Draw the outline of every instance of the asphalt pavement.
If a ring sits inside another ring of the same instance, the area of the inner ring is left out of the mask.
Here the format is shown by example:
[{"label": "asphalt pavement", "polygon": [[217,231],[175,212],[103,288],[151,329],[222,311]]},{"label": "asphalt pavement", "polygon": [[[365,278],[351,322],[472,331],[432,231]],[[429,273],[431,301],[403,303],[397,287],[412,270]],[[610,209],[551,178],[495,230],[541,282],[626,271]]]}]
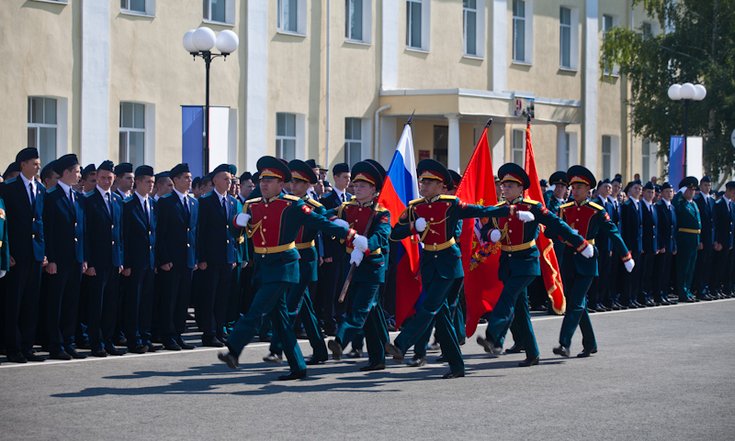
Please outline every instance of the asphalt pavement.
[{"label": "asphalt pavement", "polygon": [[[518,368],[524,354],[506,355],[491,360],[471,338],[463,347],[468,376],[460,379],[441,380],[448,368],[433,361],[438,354],[430,352],[428,365],[417,369],[389,362],[388,370],[366,373],[357,370],[367,359],[332,361],[310,369],[308,379],[287,383],[273,381],[288,370],[287,365],[269,365],[260,360],[267,352],[267,343],[253,343],[242,353],[240,370],[233,371],[217,360],[215,348],[73,361],[0,365],[0,440],[131,440],[176,439],[251,440],[414,439],[663,440],[735,440],[735,325],[735,299],[710,302],[592,314],[600,352],[587,359],[557,357],[551,350],[556,344],[562,317],[537,316],[532,319],[542,353],[540,366]],[[578,332],[572,343],[573,355],[582,349]],[[301,347],[309,355],[308,342]]]}]

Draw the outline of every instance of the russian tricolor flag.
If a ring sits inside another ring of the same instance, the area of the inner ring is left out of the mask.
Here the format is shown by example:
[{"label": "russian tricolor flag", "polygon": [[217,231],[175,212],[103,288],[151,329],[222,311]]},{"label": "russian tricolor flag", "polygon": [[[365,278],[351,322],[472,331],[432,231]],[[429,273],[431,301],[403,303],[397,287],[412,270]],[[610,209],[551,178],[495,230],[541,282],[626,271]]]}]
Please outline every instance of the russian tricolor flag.
[{"label": "russian tricolor flag", "polygon": [[[386,178],[378,202],[390,211],[392,227],[394,226],[410,201],[418,197],[418,187],[411,126],[407,123],[404,128],[388,170]],[[396,274],[396,328],[400,327],[404,320],[415,313],[415,306],[421,293],[421,284],[419,270],[419,244],[415,237],[410,236],[402,240],[391,250],[393,260],[397,263]]]}]

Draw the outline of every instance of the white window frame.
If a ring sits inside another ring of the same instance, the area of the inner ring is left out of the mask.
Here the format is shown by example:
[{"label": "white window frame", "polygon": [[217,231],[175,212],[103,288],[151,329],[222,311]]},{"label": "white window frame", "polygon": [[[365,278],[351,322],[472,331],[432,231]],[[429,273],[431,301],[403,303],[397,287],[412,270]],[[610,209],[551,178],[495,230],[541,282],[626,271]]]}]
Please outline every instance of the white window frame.
[{"label": "white window frame", "polygon": [[[299,157],[299,132],[298,128],[299,119],[297,114],[285,112],[276,112],[276,119],[275,157],[286,159],[290,161]],[[286,155],[286,151],[284,149],[284,142],[288,141],[293,141],[293,155]],[[285,127],[279,127],[279,116],[285,117],[284,121]],[[292,118],[293,130],[293,134],[289,133],[289,122]]]},{"label": "white window frame", "polygon": [[[476,58],[484,58],[485,52],[485,0],[475,0],[475,9],[465,7],[463,2],[463,52],[465,57]],[[475,28],[475,36],[469,36],[467,28],[468,14],[474,12]],[[468,41],[470,41],[474,39],[475,49],[475,53],[470,53],[468,50]]]},{"label": "white window frame", "polygon": [[[511,0],[511,12],[512,16],[511,37],[511,46],[512,62],[516,64],[531,64],[533,51],[533,0]],[[524,53],[522,58],[516,52],[516,43],[515,43],[517,32],[516,24],[523,23],[523,47]],[[521,2],[524,6],[524,12],[523,16],[515,15],[515,7],[516,2]]]},{"label": "white window frame", "polygon": [[609,135],[602,135],[601,142],[601,166],[602,174],[603,178],[608,178],[613,176],[612,159],[612,137]]},{"label": "white window frame", "polygon": [[131,9],[130,6],[133,0],[120,0],[120,11],[122,14],[144,16],[155,16],[155,12],[156,0],[144,0],[144,10],[142,11]]},{"label": "white window frame", "polygon": [[[601,31],[601,41],[604,41],[604,37],[610,30],[618,25],[618,21],[616,16],[609,14],[603,14],[600,21]],[[603,68],[603,74],[609,76],[618,76],[619,72],[619,65],[614,65],[611,70],[608,65]]]},{"label": "white window frame", "polygon": [[[149,156],[148,152],[150,147],[149,144],[151,140],[147,129],[150,125],[151,119],[149,115],[151,109],[144,103],[129,101],[121,101],[119,108],[119,115],[118,158],[119,162],[129,162],[136,166],[142,165],[148,162]],[[143,128],[133,126],[131,127],[123,125],[123,105],[133,105],[133,121],[135,121],[135,112],[142,109],[144,113],[143,118]],[[130,133],[143,133],[143,142],[142,157],[139,162],[132,161],[130,154]],[[125,135],[125,146],[121,145],[120,138]]]},{"label": "white window frame", "polygon": [[[513,129],[511,139],[511,148],[510,157],[511,161],[522,167],[526,166],[525,165],[525,129]],[[516,157],[518,154],[520,157],[520,162],[516,162]]]},{"label": "white window frame", "polygon": [[[277,8],[276,12],[277,22],[277,30],[279,33],[292,35],[305,36],[306,34],[306,17],[307,13],[306,6],[306,0],[277,0]],[[292,29],[288,23],[286,15],[290,10],[290,5],[295,5],[296,9],[296,28]]]},{"label": "white window frame", "polygon": [[[365,125],[362,118],[346,117],[345,120],[345,140],[344,144],[345,162],[349,164],[351,168],[356,163],[362,160],[364,145],[363,126]],[[353,159],[353,148],[356,148],[359,152],[359,157]],[[356,127],[360,132],[356,138],[355,135],[354,130]],[[351,137],[347,135],[353,135]]]},{"label": "white window frame", "polygon": [[[579,9],[567,6],[560,6],[560,16],[559,27],[560,31],[559,48],[559,65],[561,70],[577,70],[579,65]],[[569,45],[568,49],[569,53],[569,64],[564,64],[563,53],[564,49],[563,42],[563,31],[566,29],[569,33]],[[565,9],[569,11],[569,23],[567,24],[562,23],[562,9]]]},{"label": "white window frame", "polygon": [[[28,96],[27,105],[27,131],[34,130],[33,139],[33,143],[29,138],[27,145],[37,147],[42,156],[41,158],[42,164],[47,163],[63,154],[68,153],[67,144],[67,137],[68,101],[66,98],[53,96]],[[51,152],[46,156],[40,146],[40,133],[42,128],[51,129],[55,129],[55,141]],[[43,116],[43,122],[31,122],[31,107],[33,99],[43,99],[44,105]],[[45,120],[45,100],[55,100],[56,123],[47,123]]]},{"label": "white window frame", "polygon": [[658,167],[657,156],[658,148],[657,144],[648,139],[643,139],[641,146],[641,177],[644,182],[650,180],[650,178],[658,173]]},{"label": "white window frame", "polygon": [[358,43],[370,43],[372,38],[372,0],[361,0],[360,17],[359,17],[362,29],[362,36],[360,37],[352,35],[350,26],[351,22],[350,17],[355,12],[354,5],[355,0],[345,0],[345,40],[349,42]]},{"label": "white window frame", "polygon": [[235,22],[236,0],[225,0],[225,17],[224,21],[212,19],[212,0],[203,0],[203,22],[221,25],[223,24],[228,25],[234,25]]},{"label": "white window frame", "polygon": [[[406,28],[405,43],[408,50],[429,52],[430,22],[430,2],[427,0],[406,0],[405,4],[406,6],[405,12],[406,14]],[[420,38],[421,40],[419,45],[412,44],[411,38],[412,19],[411,8],[411,4],[418,4],[421,10],[420,17]]]}]

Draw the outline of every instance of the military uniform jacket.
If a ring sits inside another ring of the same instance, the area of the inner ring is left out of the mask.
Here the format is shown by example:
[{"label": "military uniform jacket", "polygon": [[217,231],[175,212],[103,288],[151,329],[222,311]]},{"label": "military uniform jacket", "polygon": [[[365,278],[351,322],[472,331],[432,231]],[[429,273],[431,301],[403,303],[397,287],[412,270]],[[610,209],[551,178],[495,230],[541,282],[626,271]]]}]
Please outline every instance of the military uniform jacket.
[{"label": "military uniform jacket", "polygon": [[[509,216],[510,208],[506,205],[499,207],[466,204],[455,196],[447,195],[441,195],[431,199],[421,198],[411,201],[391,233],[391,240],[396,241],[417,233],[424,246],[420,264],[422,273],[425,278],[434,271],[442,278],[449,279],[459,278],[464,276],[461,260],[461,252],[456,241],[458,234],[458,226],[464,218],[484,218]],[[427,224],[426,229],[422,232],[415,231],[414,223],[417,218],[424,218]]]},{"label": "military uniform jacket", "polygon": [[43,229],[43,209],[46,190],[42,184],[36,182],[35,204],[32,206],[28,196],[28,192],[21,177],[17,176],[0,184],[0,196],[5,201],[6,218],[8,233],[8,241],[12,247],[12,257],[17,261],[31,261],[42,262],[45,256],[45,243]]},{"label": "military uniform jacket", "polygon": [[8,236],[8,227],[6,219],[6,213],[4,201],[0,197],[0,270],[8,271],[10,267],[10,259]]},{"label": "military uniform jacket", "polygon": [[[539,224],[543,224],[546,228],[544,233],[547,237],[567,242],[580,252],[587,244],[584,238],[573,232],[571,228],[558,217],[543,206],[540,202],[529,199],[518,198],[509,204],[515,206],[515,211],[529,211],[534,214],[535,220],[525,223],[519,220],[514,214],[500,218],[494,218],[483,227],[482,234],[485,238],[491,229],[498,229],[502,233],[499,242],[502,251],[499,272],[502,281],[514,276],[539,276],[541,273],[539,261],[539,252],[535,242],[539,232]],[[510,202],[504,201],[495,206],[502,207]]]},{"label": "military uniform jacket", "polygon": [[735,230],[735,204],[722,197],[716,202],[713,212],[714,216],[715,241],[722,245],[724,250],[732,249],[735,242],[734,238]]},{"label": "military uniform jacket", "polygon": [[83,209],[80,203],[81,195],[72,189],[74,200],[73,204],[64,190],[60,185],[56,185],[47,191],[43,212],[44,226],[45,250],[48,261],[54,263],[69,264],[73,262],[80,263],[85,262],[84,249],[84,218]]},{"label": "military uniform jacket", "polygon": [[[333,239],[330,237],[323,237],[324,246],[323,251],[323,256],[326,258],[342,258],[344,253],[344,248],[339,240]],[[330,210],[338,208],[342,203],[336,191],[333,191],[323,196],[320,200],[320,203],[324,206],[326,210]],[[352,199],[352,195],[346,192],[344,193],[346,201],[350,201]]]},{"label": "military uniform jacket", "polygon": [[672,200],[672,204],[675,208],[677,220],[678,222],[677,231],[681,231],[681,229],[693,230],[701,230],[702,224],[701,225],[700,214],[697,205],[692,201],[688,201],[683,197],[681,193],[677,193]]},{"label": "military uniform jacket", "polygon": [[156,233],[155,250],[156,266],[172,263],[174,267],[185,267],[191,269],[196,265],[197,228],[198,220],[199,203],[193,196],[188,195],[184,198],[186,207],[182,203],[177,193],[174,191],[158,199],[156,205]]},{"label": "military uniform jacket", "polygon": [[658,216],[653,203],[649,208],[644,200],[639,201],[642,214],[642,249],[644,253],[648,253],[655,254],[658,249]]},{"label": "military uniform jacket", "polygon": [[126,199],[123,204],[123,226],[124,248],[124,267],[140,269],[147,268],[155,268],[156,219],[155,203],[151,197],[148,198],[148,206],[149,216],[145,213],[139,197],[135,193]]},{"label": "military uniform jacket", "polygon": [[[604,229],[601,229],[599,233],[595,239],[595,245],[599,251],[601,255],[609,252],[611,248],[611,241]],[[599,196],[595,197],[591,201],[604,208],[613,223],[617,226],[613,219],[614,208],[610,201],[606,198],[604,199]]]},{"label": "military uniform jacket", "polygon": [[[301,226],[298,232],[295,240],[297,249],[300,257],[300,276],[302,280],[307,280],[313,282],[318,281],[318,266],[317,251],[315,245],[319,231],[305,226]],[[326,214],[326,209],[321,203],[307,196],[301,197],[302,201],[316,213],[323,216]]]},{"label": "military uniform jacket", "polygon": [[[339,218],[345,220],[357,233],[367,237],[368,241],[368,249],[364,258],[353,274],[353,282],[380,284],[385,282],[385,275],[389,258],[389,240],[391,232],[390,219],[390,213],[386,208],[375,202],[368,205],[363,205],[353,199],[332,210],[328,210],[326,216],[331,219]],[[344,261],[346,271],[350,267],[348,263],[350,254],[353,250],[350,244],[346,244],[341,257]],[[374,217],[368,230],[368,222],[374,213]]]},{"label": "military uniform jacket", "polygon": [[676,251],[676,244],[675,235],[677,227],[677,223],[676,214],[672,203],[669,207],[662,199],[656,203],[655,207],[657,212],[659,222],[658,235],[658,249],[665,249],[665,251],[671,253]]},{"label": "military uniform jacket", "polygon": [[96,188],[85,195],[84,210],[84,255],[90,268],[103,268],[107,269],[122,266],[123,262],[122,211],[122,200],[117,193],[111,191],[110,204],[111,212],[109,211],[101,193]]},{"label": "military uniform jacket", "polygon": [[[621,234],[627,247],[632,253],[639,254],[643,251],[642,218],[642,208],[636,208],[636,204],[633,199],[629,198],[622,204],[620,226]],[[638,203],[639,207],[644,203],[640,201]]]},{"label": "military uniform jacket", "polygon": [[241,261],[239,246],[243,243],[244,239],[240,232],[240,228],[235,225],[233,221],[242,208],[236,198],[228,194],[226,197],[227,208],[225,213],[220,197],[214,190],[199,198],[199,207],[197,233],[198,234],[196,252],[198,262],[205,262],[209,264],[231,264]]},{"label": "military uniform jacket", "polygon": [[281,282],[298,283],[300,276],[298,261],[300,256],[295,246],[295,241],[302,225],[339,238],[346,238],[350,245],[355,232],[335,225],[323,216],[317,213],[308,205],[298,197],[282,193],[270,199],[260,197],[248,200],[241,210],[251,216],[246,229],[247,237],[252,241],[253,245],[255,271],[254,276],[261,283],[270,283]]},{"label": "military uniform jacket", "polygon": [[[612,221],[606,209],[595,202],[586,200],[580,203],[570,202],[560,206],[560,218],[582,237],[590,242],[600,239],[609,240],[616,254],[623,256],[623,261],[631,260],[631,256],[616,226]],[[572,254],[563,259],[563,265],[574,265],[577,274],[593,277],[598,275],[597,254],[592,258],[586,258],[579,253],[586,244],[584,246],[565,249],[565,253]]]},{"label": "military uniform jacket", "polygon": [[701,223],[702,225],[700,236],[700,241],[706,249],[712,247],[714,239],[714,232],[713,213],[715,202],[712,197],[705,197],[701,192],[695,195],[694,200],[699,210]]}]

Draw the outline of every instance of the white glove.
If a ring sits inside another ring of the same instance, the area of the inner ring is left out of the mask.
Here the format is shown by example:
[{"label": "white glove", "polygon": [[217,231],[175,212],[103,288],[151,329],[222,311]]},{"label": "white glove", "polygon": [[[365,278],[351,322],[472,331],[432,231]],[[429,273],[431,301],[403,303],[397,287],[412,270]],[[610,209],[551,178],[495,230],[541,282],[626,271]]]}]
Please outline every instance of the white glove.
[{"label": "white glove", "polygon": [[368,241],[366,237],[358,234],[354,237],[353,241],[353,245],[355,250],[358,250],[363,253],[368,249]]},{"label": "white glove", "polygon": [[0,278],[3,278],[6,274],[7,272],[4,270],[0,270]]},{"label": "white glove", "polygon": [[240,213],[236,216],[235,220],[235,224],[240,227],[246,227],[250,219],[250,215],[246,213]]},{"label": "white glove", "polygon": [[496,243],[500,240],[502,235],[501,231],[497,229],[493,229],[490,233],[489,238],[492,243]]},{"label": "white glove", "polygon": [[337,218],[332,221],[335,225],[342,227],[346,229],[349,229],[349,223],[346,221],[340,218]]},{"label": "white glove", "polygon": [[586,258],[592,258],[594,255],[594,246],[590,244],[589,244],[582,250],[581,254]]},{"label": "white glove", "polygon": [[416,231],[421,232],[423,232],[426,228],[427,224],[426,219],[422,217],[417,219],[416,220],[414,224]]},{"label": "white glove", "polygon": [[525,223],[535,220],[535,217],[533,213],[529,211],[519,211],[516,213],[518,219]]},{"label": "white glove", "polygon": [[635,266],[635,261],[632,259],[629,260],[624,262],[624,266],[627,272],[630,274]]},{"label": "white glove", "polygon": [[350,257],[350,264],[354,264],[353,263],[357,266],[359,266],[362,261],[364,257],[364,253],[356,249],[355,249],[351,252]]}]

